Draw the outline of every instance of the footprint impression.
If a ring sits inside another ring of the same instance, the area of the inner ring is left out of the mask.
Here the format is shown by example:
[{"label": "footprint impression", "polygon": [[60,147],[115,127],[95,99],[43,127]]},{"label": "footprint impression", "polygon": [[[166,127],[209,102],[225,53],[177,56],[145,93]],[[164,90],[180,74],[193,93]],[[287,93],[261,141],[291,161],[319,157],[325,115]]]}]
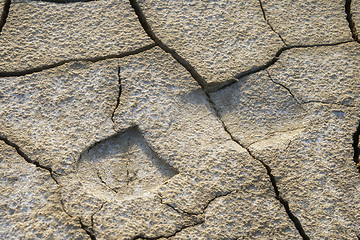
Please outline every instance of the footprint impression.
[{"label": "footprint impression", "polygon": [[77,168],[77,175],[81,180],[85,191],[90,194],[104,200],[116,200],[136,198],[150,193],[164,182],[178,173],[178,171],[169,165],[157,155],[148,145],[137,127],[131,127],[125,131],[117,134],[109,138],[96,143],[86,150],[82,152]]}]

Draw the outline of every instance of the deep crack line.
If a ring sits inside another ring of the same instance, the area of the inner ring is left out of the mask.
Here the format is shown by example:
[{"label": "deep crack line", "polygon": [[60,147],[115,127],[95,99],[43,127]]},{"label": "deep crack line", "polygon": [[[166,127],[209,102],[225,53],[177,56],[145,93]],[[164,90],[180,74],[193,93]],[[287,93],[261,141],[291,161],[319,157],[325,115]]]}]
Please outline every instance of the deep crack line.
[{"label": "deep crack line", "polygon": [[23,152],[18,145],[12,142],[5,137],[1,136],[0,135],[0,140],[4,141],[6,144],[14,148],[19,155],[27,162],[36,166],[37,167],[45,170],[48,171],[51,177],[56,183],[58,186],[59,184],[55,177],[54,178],[54,173],[55,173],[50,167],[42,165],[37,161],[35,161],[29,158],[26,153]]},{"label": "deep crack line", "polygon": [[94,231],[91,227],[84,225],[81,219],[82,218],[79,218],[79,222],[81,226],[81,227],[86,233],[90,238],[92,240],[96,240],[96,235],[95,237]]},{"label": "deep crack line", "polygon": [[3,9],[1,13],[0,24],[0,35],[5,24],[9,13],[11,2],[11,0],[5,0],[4,2]]},{"label": "deep crack line", "polygon": [[292,213],[290,209],[289,204],[286,200],[282,198],[278,189],[275,177],[271,172],[272,171],[269,165],[266,164],[263,160],[256,158],[248,148],[243,145],[236,139],[234,137],[230,131],[227,127],[225,123],[222,119],[217,108],[215,103],[212,100],[209,93],[205,93],[207,97],[209,104],[211,105],[214,110],[217,117],[221,123],[223,127],[223,128],[234,142],[247,151],[252,158],[260,162],[265,168],[269,177],[274,190],[276,199],[283,205],[288,216],[291,219],[299,233],[304,240],[306,240],[310,239],[305,232],[298,218]]},{"label": "deep crack line", "polygon": [[273,32],[277,34],[283,43],[287,46],[288,46],[288,45],[282,37],[273,27],[270,23],[266,16],[266,13],[263,7],[262,1],[260,0],[259,1],[260,5],[263,15],[264,19],[269,26]]},{"label": "deep crack line", "polygon": [[29,69],[17,71],[1,72],[0,73],[0,77],[17,77],[35,73],[61,66],[67,63],[74,62],[84,61],[85,62],[90,62],[94,63],[100,61],[118,58],[123,58],[128,56],[133,55],[149,50],[154,47],[157,46],[153,43],[143,47],[130,51],[117,54],[113,54],[88,58],[79,58],[63,60],[52,64],[46,65],[41,66]]},{"label": "deep crack line", "polygon": [[353,135],[353,143],[352,145],[354,150],[354,154],[353,159],[356,164],[356,168],[357,168],[360,174],[360,164],[359,160],[360,152],[359,144],[360,128],[360,122],[359,120],[359,124],[356,130]]},{"label": "deep crack line", "polygon": [[112,122],[115,123],[114,120],[115,113],[120,103],[120,99],[122,92],[122,86],[120,72],[121,70],[119,65],[117,75],[118,79],[118,83],[119,87],[118,88],[118,92],[117,101],[114,109],[112,113],[111,118]]},{"label": "deep crack line", "polygon": [[197,82],[201,87],[204,91],[206,89],[208,85],[204,78],[200,75],[190,63],[182,57],[174,50],[169,47],[160,40],[155,34],[148,23],[144,14],[141,8],[136,0],[129,0],[131,5],[135,12],[138,18],[140,23],[144,30],[147,34],[155,43],[158,46],[167,53],[171,54],[174,59],[186,69]]},{"label": "deep crack line", "polygon": [[349,27],[352,34],[353,39],[358,42],[360,43],[360,41],[356,27],[356,25],[352,17],[351,4],[352,6],[352,0],[346,0],[345,4],[345,8],[346,18],[349,24]]}]

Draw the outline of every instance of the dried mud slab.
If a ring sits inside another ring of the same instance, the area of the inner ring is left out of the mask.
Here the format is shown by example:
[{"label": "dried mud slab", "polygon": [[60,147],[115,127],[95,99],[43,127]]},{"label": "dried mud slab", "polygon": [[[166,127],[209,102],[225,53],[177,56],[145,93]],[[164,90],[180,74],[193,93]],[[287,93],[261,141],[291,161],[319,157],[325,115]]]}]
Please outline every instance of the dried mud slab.
[{"label": "dried mud slab", "polygon": [[277,50],[284,44],[279,37],[270,27],[265,20],[258,0],[245,1],[200,1],[200,0],[188,2],[176,1],[160,1],[156,0],[144,1],[140,0],[139,4],[153,31],[160,40],[174,50],[191,64],[200,75],[204,77],[208,84],[220,83],[232,79],[237,73],[242,72],[263,64],[273,58]]},{"label": "dried mud slab", "polygon": [[261,0],[268,20],[273,27],[282,37],[287,44],[292,45],[326,44],[352,40],[351,33],[346,20],[345,5],[345,1],[341,0],[335,0],[329,1],[325,0],[315,1],[308,0],[300,1],[295,1],[287,0],[283,1],[273,0]]},{"label": "dried mud slab", "polygon": [[0,72],[16,72],[53,64],[70,59],[87,58],[117,54],[134,50],[152,42],[141,27],[133,10],[128,2],[117,0],[111,0],[109,1],[103,1],[83,2],[64,4],[36,1],[30,1],[27,3],[12,3],[9,15],[7,22],[0,36]]}]

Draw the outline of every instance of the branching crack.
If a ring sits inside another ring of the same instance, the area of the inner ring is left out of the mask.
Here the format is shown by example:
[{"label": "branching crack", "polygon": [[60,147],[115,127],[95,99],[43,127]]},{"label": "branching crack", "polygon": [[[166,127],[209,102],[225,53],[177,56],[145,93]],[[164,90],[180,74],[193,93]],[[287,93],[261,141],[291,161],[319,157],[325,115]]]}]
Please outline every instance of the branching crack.
[{"label": "branching crack", "polygon": [[201,87],[201,88],[205,90],[207,88],[207,84],[205,80],[195,69],[188,61],[183,58],[174,50],[169,47],[160,40],[155,34],[148,23],[144,14],[141,9],[141,8],[136,0],[129,0],[131,5],[135,12],[138,18],[140,23],[147,34],[155,43],[158,46],[162,49],[167,53],[171,54],[173,58],[187,70],[197,82]]},{"label": "branching crack", "polygon": [[345,3],[345,12],[347,16],[346,18],[349,24],[349,27],[352,33],[352,36],[354,40],[360,43],[360,41],[356,27],[356,25],[352,17],[351,4],[352,6],[352,0],[346,0]]},{"label": "branching crack", "polygon": [[263,15],[264,19],[269,26],[273,32],[277,34],[281,40],[286,46],[288,45],[282,37],[273,27],[270,23],[266,16],[266,13],[263,7],[262,1],[260,0],[259,1],[260,5]]},{"label": "branching crack", "polygon": [[29,69],[18,71],[0,72],[0,77],[14,77],[23,76],[39,72],[53,68],[61,66],[67,63],[73,62],[86,61],[94,63],[100,61],[118,58],[123,58],[128,56],[133,55],[149,50],[154,47],[157,46],[153,43],[137,49],[130,51],[117,54],[112,54],[104,56],[100,56],[88,58],[79,58],[63,60],[52,64],[46,65],[41,66]]},{"label": "branching crack", "polygon": [[225,130],[233,141],[243,148],[246,149],[250,156],[254,159],[260,162],[265,168],[269,177],[274,190],[276,199],[284,206],[285,210],[289,217],[293,222],[300,235],[301,235],[303,239],[310,239],[306,234],[299,220],[291,211],[288,202],[284,199],[281,196],[277,186],[275,177],[274,176],[271,172],[272,171],[269,165],[268,165],[262,160],[255,157],[249,149],[242,144],[236,139],[234,137],[222,119],[217,108],[215,103],[212,100],[209,94],[210,93],[205,93],[207,97],[210,104],[215,111],[215,113],[222,125],[224,130]]},{"label": "branching crack", "polygon": [[356,167],[359,171],[360,174],[360,163],[359,159],[360,151],[359,144],[360,128],[360,122],[359,120],[359,124],[354,134],[353,135],[353,143],[352,145],[354,149],[354,154],[353,159],[356,164]]},{"label": "branching crack", "polygon": [[259,72],[268,68],[274,64],[279,60],[280,56],[283,52],[291,49],[300,48],[324,47],[329,46],[335,46],[352,42],[354,42],[352,39],[351,41],[347,41],[334,43],[324,44],[303,45],[301,45],[285,46],[278,50],[274,58],[270,60],[266,63],[265,64],[260,66],[254,67],[248,70],[235,75],[235,79],[226,83],[221,85],[220,84],[218,88],[213,88],[206,92],[215,92],[228,87],[232,85],[238,81],[236,80],[238,80],[249,75]]},{"label": "branching crack", "polygon": [[96,236],[95,236],[93,228],[88,226],[84,225],[80,217],[78,218],[79,220],[79,224],[80,222],[81,227],[86,233],[90,238],[92,240],[96,240]]},{"label": "branching crack", "polygon": [[36,166],[37,167],[45,170],[48,171],[51,177],[55,182],[55,183],[59,185],[58,181],[57,180],[54,176],[54,174],[56,174],[50,167],[42,165],[37,161],[35,161],[31,159],[27,155],[27,154],[22,151],[18,145],[12,142],[8,139],[6,137],[0,136],[0,140],[4,141],[6,144],[14,148],[19,155],[27,162]]},{"label": "branching crack", "polygon": [[117,189],[116,191],[115,188],[112,188],[109,186],[108,185],[103,179],[100,174],[98,170],[96,170],[97,177],[98,177],[101,182],[102,183],[108,188],[116,193],[118,193]]},{"label": "branching crack", "polygon": [[[29,158],[26,153],[23,152],[18,145],[12,142],[5,137],[1,136],[0,135],[0,140],[1,140],[6,144],[9,146],[13,147],[20,156],[27,162],[34,165],[39,168],[43,169],[49,172],[50,176],[54,181],[57,185],[61,186],[54,176],[54,174],[56,174],[50,167],[41,165],[40,163]],[[95,236],[94,236],[92,228],[90,228],[86,226],[82,223],[81,219],[79,217],[79,223],[80,221],[81,228],[83,228],[90,237],[92,240],[96,240]],[[62,199],[60,199],[60,204],[62,208],[62,209],[68,216],[72,218],[72,215],[70,214],[66,211],[64,203]],[[93,219],[92,222],[93,224]]]},{"label": "branching crack", "polygon": [[5,24],[9,13],[11,2],[11,0],[5,0],[4,3],[3,8],[1,13],[0,24],[0,33],[1,33],[3,28]]},{"label": "branching crack", "polygon": [[[261,162],[264,167],[266,168],[268,176],[269,176],[275,192],[276,197],[279,201],[284,207],[289,217],[293,222],[303,239],[309,239],[302,227],[302,226],[298,219],[292,213],[289,206],[288,202],[281,197],[278,189],[276,183],[275,177],[271,173],[271,168],[263,161],[259,159],[255,158],[255,156],[237,140],[234,138],[222,120],[217,109],[215,104],[208,93],[219,90],[229,86],[236,82],[236,80],[229,81],[225,84],[221,84],[217,89],[212,88],[208,88],[209,86],[201,75],[197,73],[194,67],[190,65],[190,63],[180,56],[173,50],[166,45],[155,35],[147,21],[145,16],[136,0],[129,0],[141,24],[145,31],[148,35],[155,43],[155,44],[161,48],[166,52],[171,54],[175,60],[177,60],[193,77],[195,79],[206,95],[209,103],[215,111],[217,117],[222,124],[223,128],[228,134],[232,140],[242,147],[246,149],[251,156],[255,159]],[[339,43],[312,45],[285,46],[279,50],[276,54],[274,58],[264,65],[257,67],[236,75],[235,77],[238,79],[256,72],[258,72],[267,68],[276,62],[279,58],[282,52],[294,48],[304,48],[322,46],[333,46],[345,43],[352,42],[350,41]],[[141,234],[132,239],[158,239],[163,237],[149,238],[145,237],[143,234]],[[170,204],[166,204],[171,207],[176,211],[179,212],[185,212],[174,208]],[[167,237],[173,236],[178,232],[185,228],[185,227],[179,230],[172,235]],[[210,204],[214,200],[214,199],[208,203]],[[198,223],[197,225],[202,223]]]},{"label": "branching crack", "polygon": [[[166,52],[172,55],[172,57],[188,71],[197,82],[203,90],[204,92],[208,93],[217,91],[225,88],[237,82],[237,80],[244,77],[249,75],[266,69],[275,63],[279,58],[282,53],[287,50],[295,48],[309,48],[313,47],[334,46],[348,43],[354,41],[348,41],[333,43],[323,44],[301,45],[285,46],[278,50],[278,51],[275,55],[275,57],[263,65],[255,67],[241,73],[235,75],[235,79],[229,79],[228,81],[220,83],[208,84],[205,80],[195,69],[190,63],[183,58],[174,50],[170,48],[159,39],[155,34],[148,23],[145,16],[138,3],[137,0],[129,0],[131,5],[135,12],[138,18],[140,23],[147,34],[155,43],[155,44],[161,48]],[[263,10],[264,18],[268,23],[264,10]],[[259,0],[261,8],[263,9],[262,2]],[[272,29],[274,28],[269,24]]]},{"label": "branching crack", "polygon": [[270,79],[273,83],[278,85],[287,90],[292,97],[296,102],[300,103],[299,101],[291,91],[288,87],[283,84],[280,83],[273,80],[272,76],[271,76],[269,71],[266,68],[266,71]]},{"label": "branching crack", "polygon": [[111,118],[112,122],[115,123],[114,120],[114,116],[117,109],[120,103],[120,99],[122,92],[122,86],[121,81],[120,70],[121,70],[119,66],[118,68],[118,74],[117,72],[118,80],[118,86],[119,84],[118,92],[117,101],[114,109],[112,113]]},{"label": "branching crack", "polygon": [[306,101],[300,100],[296,97],[295,96],[288,87],[281,83],[274,81],[268,70],[266,68],[266,71],[270,79],[273,83],[278,85],[282,87],[288,91],[289,93],[294,99],[297,103],[302,104],[317,103],[326,104],[330,104],[342,106],[349,107],[355,107],[354,105],[342,103],[331,102],[327,101],[317,100],[310,100]]},{"label": "branching crack", "polygon": [[160,192],[158,195],[162,204],[166,205],[170,207],[174,210],[180,214],[184,214],[192,216],[196,216],[204,214],[206,210],[212,202],[216,200],[217,198],[227,196],[237,191],[238,190],[233,190],[223,193],[217,194],[211,199],[210,199],[201,211],[200,213],[194,213],[190,212],[177,208],[172,205],[168,203],[164,203],[163,201],[163,197]]},{"label": "branching crack", "polygon": [[178,233],[187,228],[190,227],[196,226],[204,223],[205,221],[205,217],[200,215],[206,214],[205,213],[206,209],[208,208],[210,204],[218,198],[221,197],[227,196],[232,193],[236,192],[238,190],[234,190],[219,194],[218,194],[214,197],[208,201],[204,208],[203,208],[201,213],[190,213],[188,212],[175,207],[168,203],[164,203],[163,200],[161,193],[158,193],[158,197],[160,198],[160,203],[165,205],[171,208],[178,213],[183,215],[192,216],[201,216],[201,219],[196,220],[193,224],[184,226],[172,234],[168,236],[162,236],[150,238],[151,237],[145,237],[144,234],[140,234],[131,239],[156,239],[173,237]]}]

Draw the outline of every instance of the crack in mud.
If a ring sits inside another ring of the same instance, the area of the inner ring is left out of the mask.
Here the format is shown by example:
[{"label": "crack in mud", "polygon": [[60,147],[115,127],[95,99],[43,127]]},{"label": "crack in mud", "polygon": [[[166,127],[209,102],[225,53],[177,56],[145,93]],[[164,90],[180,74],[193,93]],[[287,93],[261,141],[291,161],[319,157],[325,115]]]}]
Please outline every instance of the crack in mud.
[{"label": "crack in mud", "polygon": [[280,56],[283,52],[291,49],[300,48],[324,47],[331,46],[335,46],[352,42],[354,42],[354,40],[350,40],[350,41],[339,42],[335,43],[323,44],[300,45],[285,46],[279,49],[275,55],[275,57],[264,64],[259,66],[257,66],[243,72],[239,73],[234,76],[236,78],[229,81],[224,84],[219,84],[219,86],[209,90],[208,93],[215,92],[223,89],[233,85],[234,84],[240,79],[249,75],[265,70],[274,64],[279,60]]},{"label": "crack in mud", "polygon": [[174,50],[169,47],[160,40],[155,34],[148,23],[144,14],[141,9],[141,8],[136,0],[129,0],[131,5],[135,12],[138,18],[140,23],[144,30],[147,34],[155,43],[158,46],[162,49],[167,53],[171,54],[173,58],[187,70],[203,89],[206,89],[208,85],[204,78],[200,75],[190,63],[182,57]]},{"label": "crack in mud", "polygon": [[55,177],[54,178],[54,174],[57,174],[50,167],[42,165],[37,161],[30,159],[31,158],[27,156],[27,154],[22,151],[18,145],[12,142],[8,139],[6,137],[0,136],[0,140],[2,140],[6,144],[14,148],[19,155],[27,162],[37,167],[45,170],[49,172],[51,178],[55,181],[58,186],[59,184]]},{"label": "crack in mud", "polygon": [[201,211],[200,213],[194,213],[183,210],[179,208],[177,208],[172,205],[168,203],[164,203],[163,201],[163,197],[162,197],[161,193],[158,193],[158,195],[160,199],[161,204],[167,205],[180,214],[185,214],[191,216],[196,216],[200,215],[205,214],[206,209],[208,208],[210,204],[218,198],[221,197],[227,196],[233,193],[238,191],[236,190],[232,190],[224,193],[217,194],[207,202],[207,203]]},{"label": "crack in mud", "polygon": [[[301,223],[295,215],[291,211],[288,202],[281,197],[276,183],[275,177],[271,173],[271,168],[263,161],[257,158],[251,153],[249,149],[244,146],[238,141],[234,138],[229,130],[225,124],[222,120],[214,102],[212,100],[209,93],[219,90],[232,85],[236,80],[229,81],[226,84],[222,83],[220,85],[216,90],[210,91],[215,86],[209,86],[201,75],[197,73],[194,67],[190,65],[190,63],[180,56],[173,50],[166,45],[155,35],[147,21],[145,16],[136,0],[129,0],[141,24],[145,31],[152,40],[161,48],[166,52],[171,54],[174,58],[176,60],[192,75],[194,79],[199,85],[207,97],[208,102],[214,110],[217,117],[221,123],[224,129],[228,134],[233,141],[243,148],[247,150],[251,157],[260,162],[266,169],[271,182],[275,192],[276,198],[284,207],[289,217],[293,222],[300,235],[305,239],[309,239],[302,227]],[[264,65],[257,67],[251,69],[242,73],[236,75],[235,78],[239,79],[247,75],[263,70],[267,68],[276,62],[279,58],[282,52],[294,48],[304,48],[322,46],[333,46],[350,42],[353,41],[345,41],[347,42],[313,45],[306,45],[290,46],[286,46],[280,49],[276,54],[274,58]],[[147,238],[142,235],[139,235],[132,239],[137,239],[141,238],[146,239],[158,239],[162,237],[151,238]]]},{"label": "crack in mud", "polygon": [[0,35],[5,24],[9,13],[11,2],[11,0],[5,0],[4,3],[2,12],[0,14],[1,14],[0,23]]},{"label": "crack in mud", "polygon": [[83,229],[90,238],[92,240],[96,240],[96,235],[95,237],[94,231],[91,227],[84,225],[81,219],[82,218],[78,218],[81,228]]},{"label": "crack in mud", "polygon": [[46,65],[41,66],[29,69],[17,71],[1,72],[0,73],[0,77],[17,77],[35,73],[61,66],[67,63],[74,62],[84,61],[85,62],[90,62],[94,63],[100,61],[118,58],[123,58],[131,55],[135,55],[142,52],[149,50],[154,47],[155,47],[155,44],[153,43],[137,49],[131,51],[119,53],[120,54],[113,54],[88,58],[79,58],[63,60],[52,64]]},{"label": "crack in mud", "polygon": [[[1,140],[6,144],[11,147],[15,149],[15,150],[24,160],[30,164],[34,165],[39,168],[43,169],[49,172],[50,176],[55,183],[60,187],[62,187],[54,176],[54,174],[56,174],[50,167],[42,165],[37,161],[35,161],[29,158],[26,153],[23,152],[18,145],[12,142],[5,137],[1,136],[0,135],[0,140]],[[92,237],[94,237],[91,231],[93,229],[90,229],[84,225],[83,224],[80,218],[79,219],[81,228],[85,230],[87,234],[91,237],[92,240],[96,240],[97,239]],[[66,211],[64,203],[61,197],[60,198],[60,204],[63,211],[71,218],[74,217]],[[101,209],[100,207],[99,212]]]},{"label": "crack in mud", "polygon": [[288,87],[281,83],[274,81],[270,73],[267,69],[265,69],[270,79],[273,83],[278,85],[287,90],[294,100],[298,103],[302,105],[304,104],[315,103],[325,104],[332,105],[336,105],[348,107],[357,107],[354,105],[342,103],[339,103],[327,101],[317,100],[310,100],[306,101],[300,100],[294,95]]},{"label": "crack in mud", "polygon": [[292,213],[290,209],[289,204],[286,200],[282,198],[278,189],[275,177],[274,176],[271,172],[272,171],[269,165],[268,165],[262,160],[255,157],[249,149],[243,145],[236,139],[234,137],[222,119],[217,108],[215,103],[212,100],[209,94],[210,93],[205,93],[207,97],[210,104],[214,110],[217,117],[221,123],[223,127],[223,128],[234,142],[247,151],[252,158],[260,162],[266,170],[269,177],[275,193],[275,198],[283,205],[288,216],[291,219],[302,238],[306,240],[310,239],[306,234],[298,218]]},{"label": "crack in mud", "polygon": [[96,214],[101,211],[103,207],[106,203],[107,202],[103,202],[99,209],[92,214],[90,220],[91,218],[91,227],[93,232],[94,232],[93,228],[94,230],[94,218],[95,214]]},{"label": "crack in mud", "polygon": [[265,69],[270,79],[273,83],[278,85],[285,89],[287,92],[288,90],[288,92],[296,102],[300,103],[299,101],[291,91],[290,89],[283,84],[282,84],[278,82],[274,81],[270,73],[267,69]]},{"label": "crack in mud", "polygon": [[120,72],[120,65],[118,68],[117,78],[118,76],[118,86],[119,84],[118,90],[118,94],[116,104],[111,116],[111,119],[114,124],[115,124],[114,119],[115,113],[120,103],[120,99],[122,92],[122,86]]},{"label": "crack in mud", "polygon": [[356,130],[353,135],[353,143],[352,145],[354,150],[354,154],[353,159],[356,164],[356,168],[357,168],[360,174],[360,163],[359,159],[360,151],[359,145],[360,127],[360,122],[359,120],[359,124]]},{"label": "crack in mud", "polygon": [[356,25],[352,17],[351,4],[352,6],[352,0],[346,0],[345,4],[345,8],[346,18],[349,24],[349,27],[352,34],[353,39],[358,42],[360,43],[360,41],[356,27]]},{"label": "crack in mud", "polygon": [[282,37],[273,27],[270,23],[266,16],[266,13],[263,7],[262,1],[260,0],[259,1],[260,5],[263,15],[264,19],[269,26],[273,32],[277,34],[281,40],[286,46],[288,45]]}]

